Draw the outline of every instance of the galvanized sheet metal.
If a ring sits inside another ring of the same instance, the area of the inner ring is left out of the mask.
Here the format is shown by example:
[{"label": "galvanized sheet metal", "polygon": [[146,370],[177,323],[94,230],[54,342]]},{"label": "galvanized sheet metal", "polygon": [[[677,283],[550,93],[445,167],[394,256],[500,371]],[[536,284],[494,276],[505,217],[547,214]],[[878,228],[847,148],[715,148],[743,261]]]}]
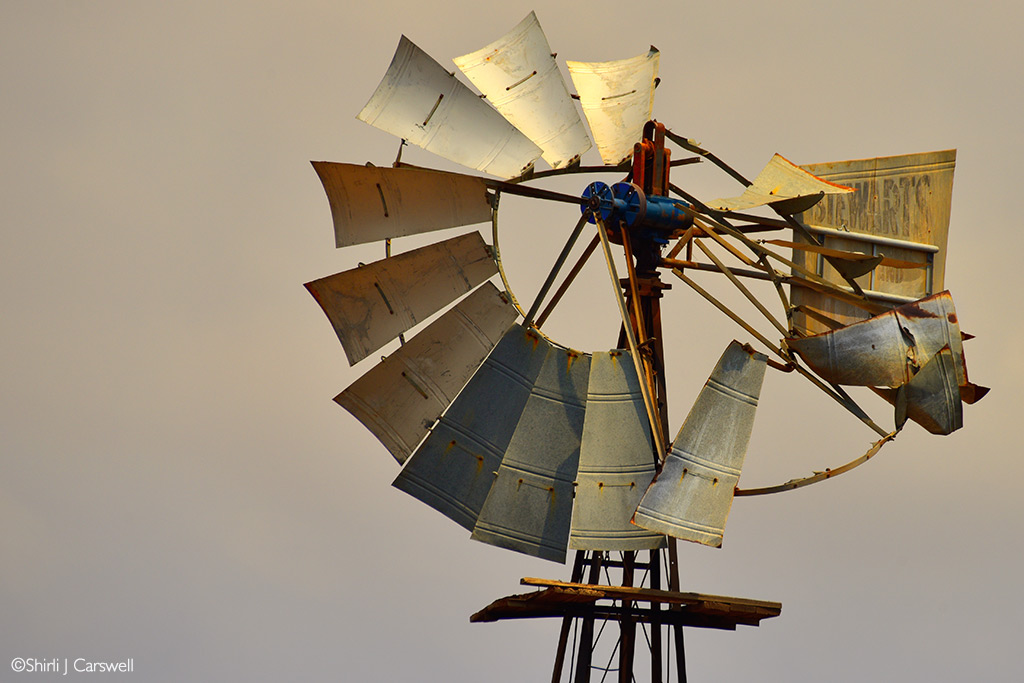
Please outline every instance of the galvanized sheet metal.
[{"label": "galvanized sheet metal", "polygon": [[952,350],[959,385],[967,384],[961,335],[952,299],[948,291],[899,307],[886,313],[811,337],[786,339],[787,345],[796,351],[811,369],[827,381],[848,385],[896,387],[906,384],[934,355],[947,345]]},{"label": "galvanized sheet metal", "polygon": [[458,174],[407,168],[382,168],[342,163],[312,162],[328,197],[334,225],[336,247],[341,247],[489,221],[491,217],[491,206],[484,179]]},{"label": "galvanized sheet metal", "polygon": [[[924,264],[922,269],[891,268],[883,264],[857,282],[865,291],[898,296],[912,301],[944,289],[944,270],[956,150],[925,153],[805,165],[803,169],[830,182],[852,187],[857,191],[850,194],[829,195],[799,218],[827,247],[859,251]],[[868,317],[861,309],[823,294],[800,287],[792,287],[792,304],[805,306],[846,324]],[[794,262],[842,285],[842,278],[822,259],[813,254],[794,252]],[[813,333],[824,331],[827,327],[798,311],[793,322]],[[804,241],[798,234],[793,241]]]},{"label": "galvanized sheet metal", "polygon": [[949,347],[945,347],[931,358],[905,386],[898,389],[885,389],[878,392],[897,407],[896,426],[901,429],[907,417],[934,434],[947,435],[963,426],[963,408],[958,385],[957,368],[954,355]]},{"label": "galvanized sheet metal", "polygon": [[343,391],[334,400],[364,424],[388,449],[399,463],[404,463],[415,447],[427,433],[429,427],[451,403],[516,317],[517,313],[509,300],[490,281],[472,293]]},{"label": "galvanized sheet metal", "polygon": [[852,188],[837,184],[818,177],[787,160],[779,154],[775,155],[740,196],[730,198],[713,200],[706,204],[711,208],[727,211],[741,210],[766,205],[772,205],[780,208],[787,204],[793,205],[793,200],[802,197],[814,197],[822,193],[828,195],[854,192]]},{"label": "galvanized sheet metal", "polygon": [[733,341],[722,356],[678,433],[661,471],[646,493],[634,517],[634,522],[644,528],[715,547],[721,546],[726,522],[749,442],[760,391],[766,368],[766,357]]},{"label": "galvanized sheet metal", "polygon": [[310,282],[305,285],[326,313],[344,348],[350,364],[354,364],[497,273],[497,268],[489,250],[479,233],[473,232]]},{"label": "galvanized sheet metal", "polygon": [[505,334],[479,369],[410,458],[392,485],[432,507],[472,532],[486,499],[548,353],[550,345],[537,334],[514,324]]},{"label": "galvanized sheet metal", "polygon": [[472,539],[557,562],[565,562],[573,502],[573,483],[577,474],[590,371],[590,356],[539,342],[538,348],[545,347],[545,360],[525,405],[472,534]]},{"label": "galvanized sheet metal", "polygon": [[627,350],[593,353],[587,396],[587,406],[581,441],[580,460],[569,545],[572,549],[623,551],[659,548],[664,544],[664,535],[649,532],[629,522],[655,474],[655,459],[650,426],[635,368]]},{"label": "galvanized sheet metal", "polygon": [[567,65],[599,152],[605,164],[613,165],[621,162],[632,155],[634,144],[641,139],[644,125],[651,117],[660,53],[653,46],[647,54],[623,60],[604,62],[580,62],[568,61]]},{"label": "galvanized sheet metal", "polygon": [[403,35],[390,66],[374,94],[357,118],[452,161],[504,178],[514,177],[529,169],[541,154],[541,150],[484,101]]},{"label": "galvanized sheet metal", "polygon": [[542,149],[544,160],[555,169],[573,162],[591,147],[591,143],[535,13],[531,13],[503,37],[481,49],[453,60],[458,67],[508,121]]}]

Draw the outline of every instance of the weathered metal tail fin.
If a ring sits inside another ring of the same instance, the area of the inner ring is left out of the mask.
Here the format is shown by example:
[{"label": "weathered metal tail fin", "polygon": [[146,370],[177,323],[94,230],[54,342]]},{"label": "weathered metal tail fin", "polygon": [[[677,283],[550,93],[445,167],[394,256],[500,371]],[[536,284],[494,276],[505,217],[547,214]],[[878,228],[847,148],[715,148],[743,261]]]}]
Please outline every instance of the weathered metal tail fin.
[{"label": "weathered metal tail fin", "polygon": [[973,403],[983,397],[989,390],[969,382],[963,348],[963,339],[950,292],[940,293],[896,308],[886,313],[814,336],[788,339],[787,343],[820,377],[837,384],[868,386],[896,406],[896,427],[901,428],[908,417],[933,433],[948,434],[962,426],[962,402]]},{"label": "weathered metal tail fin", "polygon": [[[895,306],[929,296],[944,289],[944,271],[956,150],[803,165],[801,168],[829,182],[853,188],[853,193],[830,194],[799,217],[801,223],[825,248],[886,257],[877,267],[857,277],[857,282],[871,302]],[[795,285],[790,293],[793,304],[847,324],[867,317],[863,309],[820,290]],[[844,280],[830,257],[795,248],[792,259],[799,265],[840,286],[844,286]],[[793,319],[798,329],[814,333],[827,329],[819,321],[801,311]],[[807,242],[800,234],[794,234],[794,241]]]}]

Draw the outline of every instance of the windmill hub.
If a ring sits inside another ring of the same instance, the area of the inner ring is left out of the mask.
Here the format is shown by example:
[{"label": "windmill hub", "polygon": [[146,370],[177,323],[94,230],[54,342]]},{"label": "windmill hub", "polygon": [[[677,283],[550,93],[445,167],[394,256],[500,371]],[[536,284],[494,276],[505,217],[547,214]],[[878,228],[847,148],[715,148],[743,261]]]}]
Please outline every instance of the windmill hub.
[{"label": "windmill hub", "polygon": [[605,223],[615,227],[621,223],[630,228],[645,228],[652,232],[654,241],[665,244],[672,233],[684,230],[691,226],[693,221],[690,205],[683,201],[653,194],[647,195],[639,185],[627,182],[620,182],[610,186],[603,182],[597,181],[587,186],[581,197],[586,201],[581,204],[581,212],[592,211],[589,223],[595,223],[594,214],[598,214]]}]

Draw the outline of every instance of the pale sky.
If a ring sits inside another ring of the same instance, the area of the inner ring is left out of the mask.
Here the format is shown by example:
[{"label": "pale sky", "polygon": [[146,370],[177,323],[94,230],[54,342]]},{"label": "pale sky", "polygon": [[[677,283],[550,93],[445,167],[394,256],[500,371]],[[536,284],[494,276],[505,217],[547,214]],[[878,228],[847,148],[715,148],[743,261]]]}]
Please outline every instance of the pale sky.
[{"label": "pale sky", "polygon": [[[1019,646],[1024,544],[1019,388],[1024,382],[1024,322],[1015,309],[1022,237],[1016,205],[1024,56],[1019,37],[1024,10],[1013,2],[555,3],[371,2],[354,9],[342,2],[9,2],[0,9],[0,681],[28,680],[10,669],[12,658],[134,659],[134,672],[110,680],[517,681],[549,678],[559,624],[554,619],[470,625],[468,616],[498,597],[521,591],[520,576],[568,579],[570,568],[474,542],[463,529],[390,485],[399,468],[384,448],[331,398],[373,365],[372,359],[350,368],[325,317],[301,284],[382,257],[380,244],[335,250],[327,201],[309,160],[391,163],[398,141],[354,119],[379,82],[403,33],[443,64],[498,38],[534,8],[564,71],[564,60],[603,61],[662,50],[654,116],[753,177],[776,151],[797,164],[957,148],[946,279],[964,330],[978,337],[965,346],[972,381],[993,387],[985,401],[966,407],[963,430],[938,438],[913,425],[868,464],[842,477],[791,493],[735,501],[722,550],[681,543],[682,590],[781,601],[782,616],[733,632],[686,630],[690,680],[857,681],[1019,681],[1024,671]],[[767,485],[842,464],[866,451],[874,435],[792,375],[767,378],[741,486]],[[665,301],[672,429],[676,429],[729,340],[750,338],[678,282]],[[574,222],[573,208],[509,200],[501,215],[510,276],[535,291]],[[581,294],[549,326],[553,338],[585,351],[610,349],[618,332],[607,276],[595,260]],[[673,181],[708,199],[737,188],[710,168],[674,170]],[[410,162],[456,170],[425,151],[406,150]],[[871,414],[892,422],[888,407],[865,396]],[[584,182],[571,179],[550,186],[578,193]]]}]

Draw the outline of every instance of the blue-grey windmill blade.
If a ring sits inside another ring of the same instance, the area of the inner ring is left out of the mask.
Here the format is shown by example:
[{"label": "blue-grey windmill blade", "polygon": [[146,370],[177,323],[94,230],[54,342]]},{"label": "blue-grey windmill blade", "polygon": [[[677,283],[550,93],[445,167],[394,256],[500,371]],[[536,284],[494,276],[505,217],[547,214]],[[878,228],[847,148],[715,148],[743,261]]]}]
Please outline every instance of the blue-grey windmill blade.
[{"label": "blue-grey windmill blade", "polygon": [[646,530],[631,523],[634,512],[656,472],[652,434],[636,370],[627,350],[592,353],[585,420],[581,437],[580,457],[569,547],[580,550],[629,551],[660,548],[665,544],[664,535]]},{"label": "blue-grey windmill blade", "polygon": [[644,495],[633,518],[633,522],[644,529],[715,547],[721,546],[727,518],[750,440],[756,410],[767,364],[767,357],[734,341],[727,348],[696,400],[674,441],[661,470]]},{"label": "blue-grey windmill blade", "polygon": [[548,42],[535,13],[531,11],[520,23],[499,39],[478,50],[454,59],[458,67],[502,116],[543,150],[543,158],[554,170],[579,163],[580,158],[592,145]]},{"label": "blue-grey windmill blade", "polygon": [[591,355],[552,346],[546,350],[544,359],[502,458],[472,532],[472,539],[561,563],[565,562],[574,502],[574,487],[579,466],[582,433],[587,405]]},{"label": "blue-grey windmill blade", "polygon": [[568,549],[613,550],[638,550],[661,547],[664,537],[629,524],[635,507],[654,474],[651,432],[633,363],[626,350],[587,354],[556,346],[531,329],[516,324],[511,327],[406,462],[393,484],[472,532],[472,539],[557,562],[564,562]]},{"label": "blue-grey windmill blade", "polygon": [[515,325],[506,332],[479,369],[409,459],[393,485],[443,513],[467,529],[472,531],[525,406],[551,347],[547,341],[529,329]]},{"label": "blue-grey windmill blade", "polygon": [[403,35],[391,63],[381,82],[369,101],[357,116],[361,120],[442,157],[470,168],[503,178],[517,177],[530,170],[543,151],[447,70]]}]

